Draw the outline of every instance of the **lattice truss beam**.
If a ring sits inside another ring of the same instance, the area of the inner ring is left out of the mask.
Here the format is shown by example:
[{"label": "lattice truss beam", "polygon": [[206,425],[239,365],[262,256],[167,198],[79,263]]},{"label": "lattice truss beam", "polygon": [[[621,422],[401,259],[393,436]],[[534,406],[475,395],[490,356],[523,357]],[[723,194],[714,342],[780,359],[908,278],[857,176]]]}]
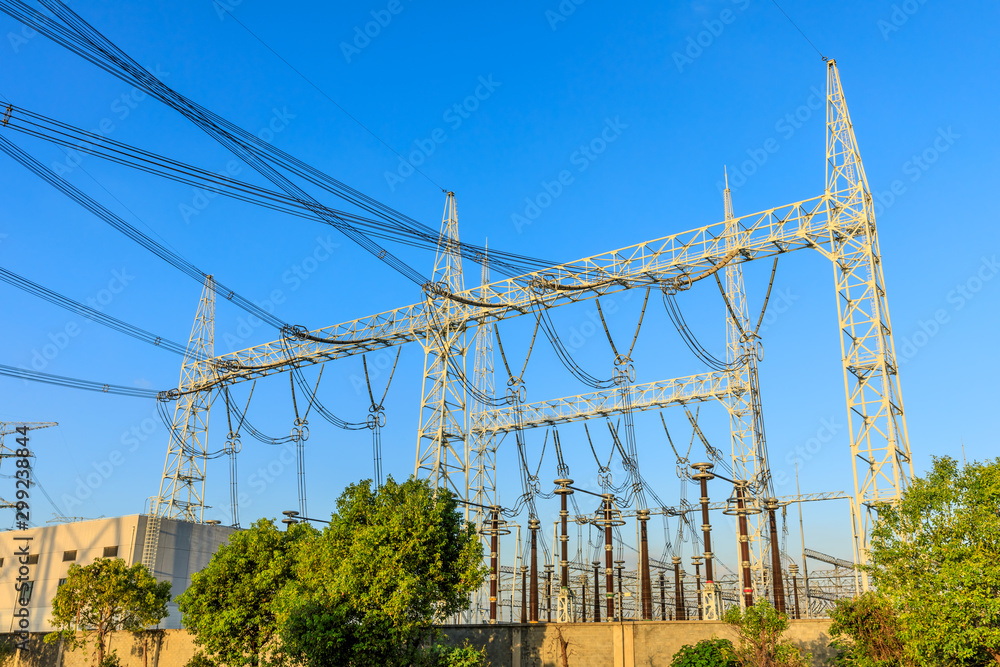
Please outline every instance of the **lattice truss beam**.
[{"label": "lattice truss beam", "polygon": [[[856,545],[858,559],[864,562],[868,509],[876,502],[896,499],[913,475],[871,198],[835,62],[828,61],[826,191],[818,196],[690,230],[466,290],[461,283],[460,265],[448,243],[450,213],[446,211],[434,282],[425,287],[425,298],[419,303],[311,331],[311,337],[336,342],[328,343],[292,336],[217,357],[191,359],[191,375],[182,382],[177,394],[206,394],[214,388],[416,341],[423,343],[427,353],[417,470],[433,471],[435,484],[447,477],[446,484],[467,497],[469,468],[465,398],[455,389],[446,359],[465,364],[465,331],[624,290],[653,286],[680,289],[713,271],[797,250],[814,248],[834,264],[851,446],[855,469]],[[572,417],[583,418],[614,409],[614,391],[603,395],[579,396],[525,407],[528,423],[557,423]],[[669,404],[693,381],[689,377],[632,389],[650,392],[645,408]],[[499,431],[507,418],[496,412],[477,411],[473,432]],[[738,437],[742,451],[755,451],[755,435],[741,416]],[[464,414],[449,421],[446,411],[460,408]],[[727,390],[748,384],[729,378]]]}]

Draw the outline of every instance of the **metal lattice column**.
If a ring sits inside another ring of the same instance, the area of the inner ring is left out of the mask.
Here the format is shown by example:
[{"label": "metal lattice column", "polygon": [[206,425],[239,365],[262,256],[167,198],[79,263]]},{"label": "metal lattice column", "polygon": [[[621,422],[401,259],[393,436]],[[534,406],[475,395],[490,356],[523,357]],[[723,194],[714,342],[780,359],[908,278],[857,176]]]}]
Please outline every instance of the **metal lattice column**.
[{"label": "metal lattice column", "polygon": [[151,515],[198,522],[204,519],[207,443],[211,390],[185,392],[201,383],[215,378],[212,367],[201,362],[214,356],[214,321],[215,299],[212,276],[207,275],[182,367],[179,384],[179,395],[174,413],[164,470],[158,496],[152,499]]},{"label": "metal lattice column", "polygon": [[[730,392],[726,398],[726,406],[730,416],[731,445],[734,479],[750,482],[746,492],[762,506],[770,479],[765,453],[762,409],[757,378],[758,342],[749,316],[741,263],[728,263],[724,270],[726,295],[728,302],[726,317],[727,363],[732,366],[729,375]],[[750,559],[751,583],[755,595],[762,595],[765,589],[763,544],[764,522],[759,515],[747,516]],[[741,246],[741,229],[734,215],[727,177],[724,195],[726,249],[731,250]]]},{"label": "metal lattice column", "polygon": [[415,473],[417,477],[428,478],[435,489],[443,487],[467,499],[469,482],[467,424],[467,393],[465,383],[466,331],[465,306],[440,294],[445,291],[456,295],[464,290],[455,194],[448,192],[438,245],[432,284],[425,289],[426,310],[428,317],[428,329],[422,341],[425,352],[421,407]]},{"label": "metal lattice column", "polygon": [[[867,538],[871,523],[870,510],[874,502],[897,500],[913,475],[912,464],[876,229],[872,200],[835,61],[828,62],[826,177],[831,245],[838,309],[851,450],[855,483],[854,522],[856,559],[862,563],[867,562]],[[867,589],[867,575],[862,573],[862,587]]]}]

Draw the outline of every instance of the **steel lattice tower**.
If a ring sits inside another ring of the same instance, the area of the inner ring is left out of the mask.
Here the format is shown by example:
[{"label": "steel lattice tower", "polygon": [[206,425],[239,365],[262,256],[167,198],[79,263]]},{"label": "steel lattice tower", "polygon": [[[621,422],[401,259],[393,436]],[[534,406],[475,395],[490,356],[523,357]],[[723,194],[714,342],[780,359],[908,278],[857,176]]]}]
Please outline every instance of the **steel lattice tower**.
[{"label": "steel lattice tower", "polygon": [[[867,562],[867,540],[873,503],[898,500],[913,474],[912,464],[887,301],[872,200],[835,61],[828,62],[827,103],[826,188],[831,251],[836,289],[851,451],[854,473],[855,500],[852,506],[856,559],[861,563]],[[867,589],[867,574],[862,571],[862,587]]]},{"label": "steel lattice tower", "polygon": [[204,519],[207,443],[211,390],[189,391],[193,387],[214,377],[214,369],[203,361],[214,357],[214,324],[215,296],[212,276],[207,276],[182,366],[168,450],[158,496],[151,500],[151,515],[200,522]]},{"label": "steel lattice tower", "polygon": [[426,336],[421,340],[425,353],[417,453],[415,468],[415,476],[429,479],[435,489],[443,487],[467,500],[469,485],[467,423],[467,392],[465,382],[466,333],[465,306],[444,295],[464,292],[456,203],[454,193],[448,191],[431,284],[424,289],[428,324]]},{"label": "steel lattice tower", "polygon": [[[472,501],[477,504],[471,508],[477,530],[481,532],[486,511],[485,507],[497,505],[496,484],[496,432],[491,430],[482,430],[485,411],[493,407],[474,397],[472,404],[471,416],[472,450],[473,457],[472,468]],[[474,346],[475,353],[473,382],[479,396],[495,397],[494,352],[494,338],[492,326],[481,323],[477,328]],[[482,265],[481,300],[486,303],[489,299],[487,288],[489,281],[488,263],[484,254]]]}]

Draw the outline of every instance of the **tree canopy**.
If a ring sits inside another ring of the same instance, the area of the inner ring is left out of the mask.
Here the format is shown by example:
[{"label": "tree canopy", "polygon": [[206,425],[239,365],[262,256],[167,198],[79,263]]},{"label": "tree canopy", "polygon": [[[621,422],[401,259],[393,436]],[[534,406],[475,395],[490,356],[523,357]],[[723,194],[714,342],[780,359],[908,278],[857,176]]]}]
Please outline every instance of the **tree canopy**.
[{"label": "tree canopy", "polygon": [[444,664],[480,655],[473,649],[444,650],[433,646],[432,625],[467,607],[470,593],[478,588],[485,576],[481,544],[473,526],[464,524],[458,503],[446,492],[435,492],[426,481],[412,479],[400,484],[389,478],[383,486],[373,490],[370,480],[349,486],[337,501],[329,526],[321,533],[299,523],[283,533],[269,520],[260,520],[249,530],[235,533],[179,599],[185,625],[213,658],[231,667],[277,665],[289,659],[307,666]]},{"label": "tree canopy", "polygon": [[291,526],[288,531],[280,531],[270,519],[259,519],[250,529],[233,533],[228,542],[219,549],[204,569],[193,576],[191,585],[177,600],[183,616],[182,624],[195,635],[196,642],[210,652],[221,662],[232,667],[281,664],[281,650],[275,641],[278,629],[273,602],[278,593],[291,577],[293,561],[292,544],[316,533],[310,526],[302,524]]},{"label": "tree canopy", "polygon": [[329,526],[321,535],[299,545],[293,580],[281,595],[280,606],[284,623],[281,636],[291,655],[314,667],[329,665],[408,664],[416,659],[421,641],[429,639],[429,626],[467,607],[469,594],[479,587],[485,575],[481,545],[472,525],[463,526],[460,508],[449,493],[436,493],[427,482],[411,478],[400,485],[391,479],[375,491],[367,481],[349,486],[339,498]]},{"label": "tree canopy", "polygon": [[936,458],[927,476],[915,478],[898,503],[880,505],[871,540],[869,572],[874,585],[898,613],[900,637],[908,660],[915,665],[974,665],[1000,663],[1000,459],[960,467],[952,457]]},{"label": "tree canopy", "polygon": [[[138,632],[158,623],[168,614],[167,605],[170,599],[171,582],[158,582],[142,564],[128,566],[124,560],[99,558],[85,567],[74,563],[70,566],[65,583],[60,586],[52,603],[52,623],[58,630],[46,637],[46,642],[64,638],[72,649],[86,645],[92,638],[96,640],[98,664],[104,662],[105,640],[108,633],[120,630]],[[81,631],[82,635],[78,640],[76,632]]]}]

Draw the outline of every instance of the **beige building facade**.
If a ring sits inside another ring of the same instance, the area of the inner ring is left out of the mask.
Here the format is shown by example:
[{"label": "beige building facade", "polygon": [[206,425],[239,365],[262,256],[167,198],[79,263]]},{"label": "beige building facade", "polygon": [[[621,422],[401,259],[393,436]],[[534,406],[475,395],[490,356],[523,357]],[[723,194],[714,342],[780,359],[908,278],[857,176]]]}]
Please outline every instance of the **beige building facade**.
[{"label": "beige building facade", "polygon": [[[51,631],[51,603],[71,564],[86,565],[101,557],[118,557],[129,563],[153,563],[153,574],[159,581],[171,581],[174,599],[190,585],[192,575],[206,566],[211,557],[236,529],[232,527],[188,522],[137,514],[125,516],[52,525],[23,530],[0,532],[0,633]],[[170,614],[157,627],[161,629],[180,629],[180,614],[173,599],[168,606]]]}]

